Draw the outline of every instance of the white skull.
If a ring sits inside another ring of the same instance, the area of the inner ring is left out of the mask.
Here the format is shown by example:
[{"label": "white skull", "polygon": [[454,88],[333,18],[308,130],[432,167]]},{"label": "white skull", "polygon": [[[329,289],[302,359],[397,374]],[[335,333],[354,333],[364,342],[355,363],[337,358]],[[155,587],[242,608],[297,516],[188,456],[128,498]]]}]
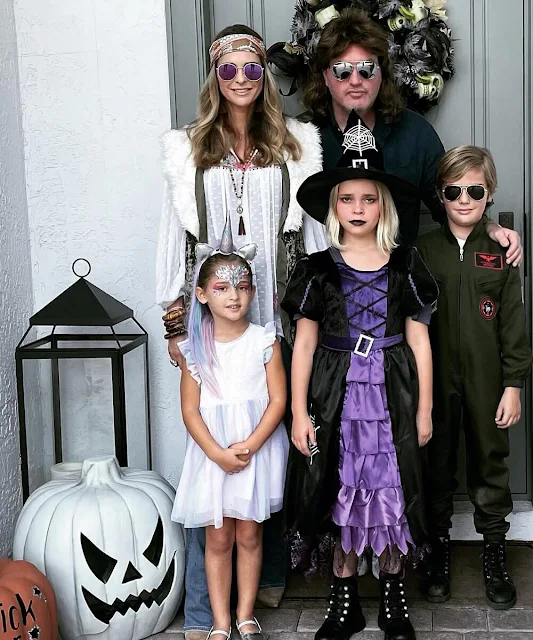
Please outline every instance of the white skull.
[{"label": "white skull", "polygon": [[431,100],[435,100],[441,95],[444,84],[444,81],[441,75],[436,73],[430,73],[432,74],[422,75],[417,74],[416,78],[417,80],[417,91],[420,98]]},{"label": "white skull", "polygon": [[388,18],[387,22],[388,26],[391,31],[397,31],[401,29],[409,24],[409,20],[400,13],[395,15]]}]

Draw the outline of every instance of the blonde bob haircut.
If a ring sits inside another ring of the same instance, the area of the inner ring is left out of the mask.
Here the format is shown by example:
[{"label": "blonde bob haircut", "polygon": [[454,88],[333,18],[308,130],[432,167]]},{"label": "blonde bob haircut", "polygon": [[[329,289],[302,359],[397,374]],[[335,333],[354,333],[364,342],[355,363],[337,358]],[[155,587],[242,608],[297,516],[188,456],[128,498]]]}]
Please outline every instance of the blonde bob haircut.
[{"label": "blonde bob haircut", "polygon": [[[381,182],[370,180],[377,190],[380,216],[376,230],[376,236],[378,248],[384,253],[389,253],[399,245],[396,241],[399,229],[399,219],[394,201],[388,188]],[[329,204],[329,208],[325,223],[327,236],[331,246],[341,250],[347,248],[342,243],[343,229],[337,216],[336,210],[341,182],[331,190]]]},{"label": "blonde bob haircut", "polygon": [[[288,129],[283,115],[280,95],[273,75],[264,59],[260,60],[264,66],[263,89],[255,104],[255,109],[249,127],[248,133],[251,143],[258,150],[253,162],[258,166],[282,165],[289,157],[296,161],[301,159],[302,150],[298,141]],[[216,64],[213,64],[200,93],[198,118],[187,129],[195,165],[204,169],[217,165],[227,157],[235,143],[235,135],[227,114],[226,104],[220,93],[216,72]],[[244,33],[262,39],[255,31],[244,25],[235,25],[222,30],[215,39],[234,33]]]},{"label": "blonde bob haircut", "polygon": [[446,152],[440,161],[437,170],[436,183],[438,191],[438,196],[442,201],[442,190],[445,185],[461,179],[464,174],[471,170],[480,170],[484,175],[487,189],[491,195],[495,192],[497,185],[497,176],[496,169],[493,157],[489,150],[485,148],[472,145],[461,145],[453,148]]}]

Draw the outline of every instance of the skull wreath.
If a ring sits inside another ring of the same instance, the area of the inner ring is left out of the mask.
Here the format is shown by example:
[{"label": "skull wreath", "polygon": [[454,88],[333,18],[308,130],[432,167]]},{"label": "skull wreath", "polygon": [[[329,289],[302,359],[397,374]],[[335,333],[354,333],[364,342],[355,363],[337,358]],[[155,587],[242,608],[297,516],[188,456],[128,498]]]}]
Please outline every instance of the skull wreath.
[{"label": "skull wreath", "polygon": [[62,479],[49,482],[34,492],[26,503],[17,521],[13,557],[30,561],[44,573],[54,588],[57,598],[60,635],[67,640],[140,640],[165,629],[175,617],[183,593],[184,559],[184,530],[170,519],[175,490],[156,472],[119,467],[115,457],[105,456],[84,461],[80,479]]}]

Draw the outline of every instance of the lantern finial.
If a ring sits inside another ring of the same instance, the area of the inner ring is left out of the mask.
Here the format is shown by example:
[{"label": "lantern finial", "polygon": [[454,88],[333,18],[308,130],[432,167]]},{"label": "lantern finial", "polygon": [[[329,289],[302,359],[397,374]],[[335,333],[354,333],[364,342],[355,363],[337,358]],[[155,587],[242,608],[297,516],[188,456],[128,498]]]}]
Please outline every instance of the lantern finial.
[{"label": "lantern finial", "polygon": [[[78,258],[73,262],[72,266],[72,270],[75,275],[80,278],[84,278],[88,276],[90,274],[91,270],[91,265],[89,261],[87,259],[83,258]],[[79,262],[85,262],[88,268],[87,272],[83,275],[79,273],[76,272],[75,265]]]}]

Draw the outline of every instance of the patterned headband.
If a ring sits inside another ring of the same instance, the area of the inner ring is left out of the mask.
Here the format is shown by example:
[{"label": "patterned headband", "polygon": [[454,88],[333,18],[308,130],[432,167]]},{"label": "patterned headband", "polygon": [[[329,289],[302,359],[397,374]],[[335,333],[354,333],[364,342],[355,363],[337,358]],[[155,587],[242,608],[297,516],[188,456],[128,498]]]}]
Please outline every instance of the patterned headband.
[{"label": "patterned headband", "polygon": [[210,60],[211,67],[221,56],[234,52],[243,51],[254,53],[264,59],[266,58],[266,50],[263,41],[253,35],[243,34],[231,34],[222,37],[212,43],[209,50]]}]

